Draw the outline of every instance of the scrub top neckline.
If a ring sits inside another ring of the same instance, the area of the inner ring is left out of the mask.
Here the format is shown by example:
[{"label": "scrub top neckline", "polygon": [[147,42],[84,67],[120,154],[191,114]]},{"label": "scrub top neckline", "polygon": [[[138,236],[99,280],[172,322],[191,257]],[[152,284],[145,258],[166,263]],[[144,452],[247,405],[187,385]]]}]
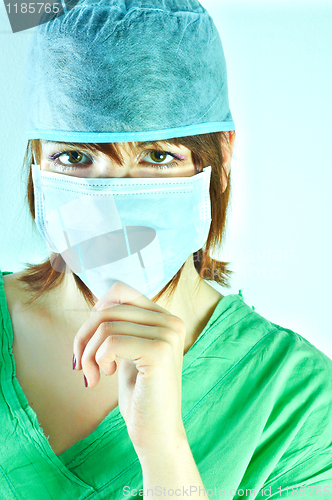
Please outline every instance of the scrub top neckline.
[{"label": "scrub top neckline", "polygon": [[[0,292],[3,291],[3,295],[5,299],[5,307],[2,312],[4,319],[10,327],[8,333],[8,339],[9,344],[8,349],[12,364],[12,369],[10,374],[8,387],[10,395],[9,399],[13,404],[14,408],[19,410],[19,416],[22,428],[26,429],[27,433],[31,434],[31,430],[34,429],[34,434],[38,437],[39,445],[52,461],[58,459],[62,464],[66,466],[78,455],[88,449],[91,444],[101,438],[110,424],[118,429],[126,425],[124,420],[119,410],[119,406],[115,407],[102,421],[92,433],[77,442],[59,455],[56,455],[51,447],[45,434],[40,426],[37,415],[30,405],[16,376],[16,365],[14,355],[12,351],[13,340],[14,336],[12,323],[8,308],[7,299],[5,293],[3,278],[3,274],[13,274],[0,271]],[[194,361],[205,348],[205,344],[203,340],[217,318],[225,311],[236,301],[240,301],[244,305],[242,297],[236,294],[230,294],[223,297],[217,304],[208,322],[192,346],[183,357],[183,373],[187,370]]]}]

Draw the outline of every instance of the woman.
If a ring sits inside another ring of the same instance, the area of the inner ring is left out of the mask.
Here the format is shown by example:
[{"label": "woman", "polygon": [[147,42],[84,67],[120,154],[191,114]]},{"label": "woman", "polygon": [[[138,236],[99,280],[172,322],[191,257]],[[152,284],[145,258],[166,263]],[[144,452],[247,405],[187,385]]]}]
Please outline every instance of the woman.
[{"label": "woman", "polygon": [[205,489],[209,496],[328,496],[332,491],[331,402],[331,360],[302,337],[263,318],[246,305],[240,295],[222,296],[203,279],[227,284],[228,266],[212,259],[208,253],[222,241],[230,188],[230,166],[236,133],[228,102],[226,67],[219,35],[205,9],[196,0],[115,0],[101,3],[81,2],[61,17],[40,26],[34,34],[28,59],[26,80],[28,145],[25,164],[29,167],[28,198],[31,213],[50,250],[50,260],[19,273],[4,274],[0,290],[2,354],[1,373],[1,497],[6,498],[112,498],[152,496],[201,498]]}]

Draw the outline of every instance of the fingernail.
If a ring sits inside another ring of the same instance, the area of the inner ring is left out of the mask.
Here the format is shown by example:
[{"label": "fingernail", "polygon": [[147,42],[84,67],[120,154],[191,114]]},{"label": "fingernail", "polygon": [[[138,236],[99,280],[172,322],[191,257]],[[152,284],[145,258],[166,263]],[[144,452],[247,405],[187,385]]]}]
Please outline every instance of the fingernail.
[{"label": "fingernail", "polygon": [[75,370],[76,366],[76,358],[74,353],[73,358],[73,370]]},{"label": "fingernail", "polygon": [[88,382],[85,375],[84,374],[84,379],[85,387],[88,387]]}]

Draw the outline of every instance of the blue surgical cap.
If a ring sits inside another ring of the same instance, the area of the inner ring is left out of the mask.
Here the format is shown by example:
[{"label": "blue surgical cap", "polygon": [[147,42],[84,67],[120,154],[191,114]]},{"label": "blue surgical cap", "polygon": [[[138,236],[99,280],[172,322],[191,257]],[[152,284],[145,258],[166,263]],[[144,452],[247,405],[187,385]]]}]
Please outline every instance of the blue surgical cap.
[{"label": "blue surgical cap", "polygon": [[66,142],[96,143],[115,142],[139,142],[151,140],[160,140],[235,129],[229,106],[226,63],[219,33],[211,17],[197,0],[81,0],[64,15],[38,26],[32,36],[27,59],[25,82],[25,98],[27,138]]}]

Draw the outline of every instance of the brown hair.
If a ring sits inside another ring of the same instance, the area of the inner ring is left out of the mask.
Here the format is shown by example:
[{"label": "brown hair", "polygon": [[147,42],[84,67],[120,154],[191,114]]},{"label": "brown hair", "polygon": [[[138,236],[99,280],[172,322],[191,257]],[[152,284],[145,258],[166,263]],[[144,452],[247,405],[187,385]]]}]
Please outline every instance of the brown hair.
[{"label": "brown hair", "polygon": [[[212,220],[205,251],[200,250],[194,254],[194,265],[199,275],[202,279],[214,281],[226,287],[230,287],[229,279],[233,271],[228,269],[229,263],[218,261],[209,257],[210,250],[217,248],[221,245],[225,232],[227,207],[228,209],[231,187],[231,173],[227,178],[227,188],[223,190],[222,180],[223,160],[223,148],[226,147],[230,150],[228,135],[224,132],[218,132],[200,135],[170,139],[165,142],[171,145],[183,145],[192,151],[192,159],[198,172],[205,166],[211,165],[211,182],[210,189]],[[36,265],[25,263],[27,268],[19,281],[27,284],[34,294],[28,305],[36,300],[44,293],[62,284],[67,267],[65,262],[60,254],[53,253],[51,257],[44,262]],[[40,165],[42,149],[40,138],[28,142],[23,164],[24,173],[28,170],[27,199],[31,216],[35,221],[34,194],[31,167],[33,160],[33,152],[38,163]],[[83,144],[75,143],[74,147],[79,149],[83,147],[96,154],[100,151],[114,160],[117,164],[122,165],[123,159],[117,143],[99,143]],[[166,293],[169,299],[175,290],[185,263],[169,283],[154,298],[154,302]],[[79,277],[73,273],[76,284],[89,306],[95,304],[92,293]],[[134,143],[129,143],[130,147]]]}]

